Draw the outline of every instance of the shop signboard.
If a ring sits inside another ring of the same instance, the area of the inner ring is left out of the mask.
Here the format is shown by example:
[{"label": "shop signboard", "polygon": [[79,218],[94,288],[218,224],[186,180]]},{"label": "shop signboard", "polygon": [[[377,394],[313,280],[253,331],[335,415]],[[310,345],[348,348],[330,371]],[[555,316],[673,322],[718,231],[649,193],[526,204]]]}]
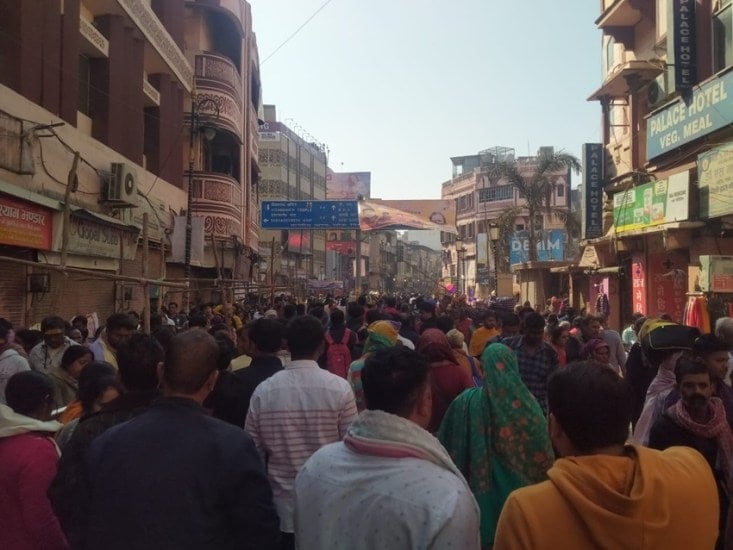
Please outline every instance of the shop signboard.
[{"label": "shop signboard", "polygon": [[698,156],[698,175],[700,202],[700,218],[707,219],[733,214],[733,143],[714,148]]},{"label": "shop signboard", "polygon": [[672,320],[678,323],[682,322],[683,313],[686,300],[687,283],[686,272],[678,266],[687,266],[686,258],[677,251],[649,253],[647,257],[647,265],[648,301],[647,316],[658,317],[665,313],[671,316]]},{"label": "shop signboard", "polygon": [[[651,115],[647,120],[647,159],[650,160],[731,124],[733,120],[733,70],[692,89],[686,98],[678,98],[659,111]],[[732,93],[728,94],[729,89]]]},{"label": "shop signboard", "polygon": [[582,237],[586,239],[597,238],[603,236],[603,217],[602,213],[604,200],[603,147],[601,143],[585,143],[582,150],[582,207],[581,211],[582,217]]},{"label": "shop signboard", "polygon": [[614,227],[617,232],[622,232],[636,230],[671,222],[686,221],[689,217],[689,173],[685,171],[674,175],[667,179],[647,183],[617,194],[613,196]]},{"label": "shop signboard", "polygon": [[[564,261],[564,250],[566,231],[557,229],[559,230],[542,230],[536,232],[537,250],[537,261]],[[524,263],[529,261],[529,230],[514,231],[510,237],[510,264]]]},{"label": "shop signboard", "polygon": [[633,312],[646,315],[647,310],[646,306],[647,302],[646,275],[645,271],[644,258],[642,254],[637,253],[632,256],[631,265],[632,293],[632,308]]},{"label": "shop signboard", "polygon": [[41,250],[47,250],[51,249],[52,233],[52,211],[44,207],[6,196],[0,196],[0,244],[31,248]]}]

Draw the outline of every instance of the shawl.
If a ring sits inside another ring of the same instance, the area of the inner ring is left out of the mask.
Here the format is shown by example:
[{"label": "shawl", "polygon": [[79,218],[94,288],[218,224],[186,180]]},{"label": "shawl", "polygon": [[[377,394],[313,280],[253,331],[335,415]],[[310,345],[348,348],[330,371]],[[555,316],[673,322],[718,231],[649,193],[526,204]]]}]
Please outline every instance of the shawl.
[{"label": "shawl", "polygon": [[441,330],[433,328],[427,328],[420,336],[417,351],[426,355],[429,359],[430,363],[439,363],[445,361],[458,365],[458,364],[446,335]]},{"label": "shawl", "polygon": [[482,356],[485,379],[483,388],[468,389],[455,399],[446,413],[437,435],[468,482],[480,506],[482,544],[492,544],[501,508],[510,492],[518,488],[544,480],[554,458],[545,418],[540,406],[521,380],[515,354],[505,345],[496,343],[488,346]]},{"label": "shawl", "polygon": [[675,404],[668,408],[667,413],[679,426],[700,438],[709,439],[716,438],[718,445],[718,455],[715,467],[727,477],[729,473],[731,461],[733,457],[733,437],[727,419],[725,408],[721,399],[716,397],[711,397],[708,406],[712,416],[706,424],[700,424],[691,418],[687,409],[684,405],[683,400],[679,399]]},{"label": "shawl", "polygon": [[632,443],[636,445],[648,445],[649,435],[652,427],[656,421],[664,412],[664,403],[668,395],[674,388],[676,384],[676,378],[674,374],[674,370],[679,356],[684,352],[680,351],[672,355],[663,362],[659,367],[657,375],[652,381],[647,391],[643,409],[634,429],[632,437]]}]

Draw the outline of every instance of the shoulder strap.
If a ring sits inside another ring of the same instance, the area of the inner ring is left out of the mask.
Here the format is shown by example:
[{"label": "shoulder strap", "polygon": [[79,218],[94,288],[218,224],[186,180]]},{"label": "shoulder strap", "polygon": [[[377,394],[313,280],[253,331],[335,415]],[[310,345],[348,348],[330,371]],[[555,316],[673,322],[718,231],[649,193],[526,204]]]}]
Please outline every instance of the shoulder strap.
[{"label": "shoulder strap", "polygon": [[331,345],[335,342],[334,341],[330,334],[331,333],[327,331],[325,334],[325,339],[328,344]]}]

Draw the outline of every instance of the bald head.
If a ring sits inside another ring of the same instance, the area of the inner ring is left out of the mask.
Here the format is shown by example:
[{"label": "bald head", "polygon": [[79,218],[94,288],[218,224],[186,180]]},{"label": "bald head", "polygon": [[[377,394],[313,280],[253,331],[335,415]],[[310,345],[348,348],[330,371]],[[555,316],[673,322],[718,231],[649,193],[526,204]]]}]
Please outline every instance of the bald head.
[{"label": "bald head", "polygon": [[212,372],[216,371],[219,347],[215,339],[205,331],[194,330],[184,332],[175,336],[172,340],[166,353],[162,379],[166,392],[172,392],[187,395],[194,395],[204,386]]},{"label": "bald head", "polygon": [[733,348],[733,318],[729,317],[724,317],[717,320],[715,324],[715,335],[726,343],[730,347],[728,348]]}]

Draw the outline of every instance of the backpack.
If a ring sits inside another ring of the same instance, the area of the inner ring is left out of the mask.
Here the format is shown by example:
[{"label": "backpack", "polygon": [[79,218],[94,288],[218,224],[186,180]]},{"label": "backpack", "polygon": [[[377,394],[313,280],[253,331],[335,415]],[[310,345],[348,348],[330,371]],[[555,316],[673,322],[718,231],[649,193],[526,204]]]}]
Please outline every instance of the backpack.
[{"label": "backpack", "polygon": [[351,357],[351,353],[347,345],[353,332],[345,327],[343,337],[341,342],[335,342],[329,332],[325,332],[325,339],[328,345],[326,353],[326,367],[328,371],[341,377],[346,379],[348,374],[350,365],[352,361]]}]

